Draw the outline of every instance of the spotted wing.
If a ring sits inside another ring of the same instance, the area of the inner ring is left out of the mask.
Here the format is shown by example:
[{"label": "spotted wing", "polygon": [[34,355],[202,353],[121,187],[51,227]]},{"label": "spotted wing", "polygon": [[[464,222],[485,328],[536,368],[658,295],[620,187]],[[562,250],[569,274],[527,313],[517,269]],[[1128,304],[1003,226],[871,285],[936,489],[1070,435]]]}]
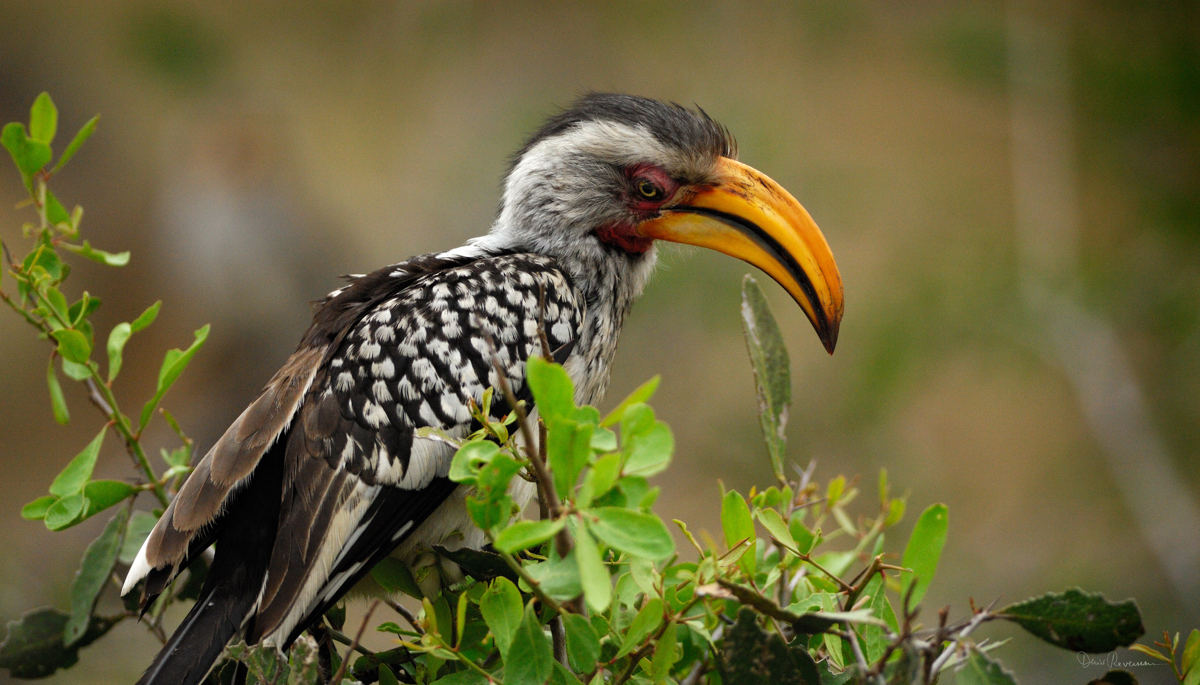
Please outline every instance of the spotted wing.
[{"label": "spotted wing", "polygon": [[256,613],[246,637],[291,636],[345,591],[429,516],[455,487],[446,477],[451,454],[439,444],[414,438],[415,429],[428,426],[464,432],[471,422],[468,403],[496,383],[495,358],[521,396],[524,390],[524,359],[541,351],[539,329],[544,330],[552,349],[563,359],[578,336],[583,316],[581,297],[549,259],[519,253],[441,265],[414,278],[405,270],[367,275],[325,304],[318,316],[304,344],[269,388],[238,420],[199,465],[148,542],[148,562],[158,568],[177,568],[230,527],[220,514],[263,460],[281,458],[283,473],[278,525]]}]

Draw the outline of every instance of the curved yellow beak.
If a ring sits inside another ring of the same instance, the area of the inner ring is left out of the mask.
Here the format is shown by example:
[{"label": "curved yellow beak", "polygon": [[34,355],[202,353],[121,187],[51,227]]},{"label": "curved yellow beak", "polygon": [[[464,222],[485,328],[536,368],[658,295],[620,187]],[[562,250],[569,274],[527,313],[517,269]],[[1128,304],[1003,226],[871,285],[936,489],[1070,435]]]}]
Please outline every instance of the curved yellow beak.
[{"label": "curved yellow beak", "polygon": [[640,223],[637,231],[644,237],[694,245],[715,250],[750,263],[769,275],[788,291],[805,312],[828,352],[834,352],[843,311],[843,287],[838,269],[825,238],[805,208],[783,187],[757,170],[731,159],[720,158],[717,183],[704,186],[675,205],[664,207],[660,217]]}]

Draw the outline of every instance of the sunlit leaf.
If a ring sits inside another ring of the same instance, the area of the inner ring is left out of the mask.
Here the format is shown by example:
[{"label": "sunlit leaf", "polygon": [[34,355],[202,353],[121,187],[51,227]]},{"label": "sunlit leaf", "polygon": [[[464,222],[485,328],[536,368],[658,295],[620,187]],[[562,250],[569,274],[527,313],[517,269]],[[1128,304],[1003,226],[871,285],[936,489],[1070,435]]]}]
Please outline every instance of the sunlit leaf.
[{"label": "sunlit leaf", "polygon": [[155,321],[162,305],[162,301],[159,300],[150,306],[132,322],[130,324],[132,332],[138,332],[145,329]]},{"label": "sunlit leaf", "polygon": [[901,596],[907,596],[910,587],[915,586],[912,592],[911,606],[915,606],[920,603],[936,571],[942,550],[946,540],[948,525],[948,516],[947,507],[943,504],[934,504],[927,508],[919,518],[913,530],[905,550],[901,565],[913,572],[902,574],[902,589]]},{"label": "sunlit leaf", "polygon": [[57,108],[48,93],[42,92],[36,98],[31,108],[29,135],[34,140],[50,145],[54,139],[57,128],[58,116]]},{"label": "sunlit leaf", "polygon": [[209,333],[210,325],[206,325],[195,332],[194,342],[186,350],[172,349],[167,352],[159,374],[156,392],[152,399],[144,405],[140,418],[139,431],[145,428],[162,398],[184,370],[197,352],[203,345]]},{"label": "sunlit leaf", "polygon": [[480,601],[480,610],[485,622],[494,636],[497,647],[505,659],[523,617],[523,606],[520,593],[516,586],[506,578],[501,577],[494,579]]},{"label": "sunlit leaf", "polygon": [[661,376],[656,375],[638,387],[619,403],[599,424],[604,427],[608,427],[617,424],[622,418],[627,408],[634,404],[648,402],[656,391],[661,381]]},{"label": "sunlit leaf", "polygon": [[721,514],[721,521],[727,547],[732,549],[744,540],[748,540],[748,549],[739,560],[739,564],[746,573],[754,573],[756,566],[755,552],[756,544],[756,538],[754,526],[748,506],[744,498],[734,490],[729,490],[722,501]]},{"label": "sunlit leaf", "polygon": [[653,560],[660,560],[668,557],[675,552],[674,541],[666,527],[657,516],[618,507],[600,507],[586,511],[588,519],[588,528],[594,535],[611,548],[624,553]]},{"label": "sunlit leaf", "polygon": [[42,169],[50,160],[52,155],[50,146],[45,143],[32,139],[27,135],[24,124],[14,122],[6,125],[0,133],[0,142],[8,151],[21,174],[27,190],[33,191],[32,178],[33,174]]},{"label": "sunlit leaf", "polygon": [[553,418],[568,418],[572,416],[575,408],[574,399],[574,390],[572,382],[560,365],[549,362],[540,357],[531,357],[526,364],[527,384],[534,396],[538,410],[541,416],[548,421]]},{"label": "sunlit leaf", "polygon": [[64,529],[78,523],[88,503],[83,491],[63,497],[49,507],[43,520],[47,528],[55,531]]},{"label": "sunlit leaf", "polygon": [[118,376],[123,362],[123,349],[133,332],[129,323],[122,322],[116,325],[110,333],[107,343],[107,352],[109,363],[107,378],[110,383]]},{"label": "sunlit leaf", "polygon": [[81,331],[73,329],[59,329],[51,334],[58,343],[57,352],[65,359],[78,364],[85,364],[89,359],[91,352],[91,346],[86,336]]},{"label": "sunlit leaf", "polygon": [[110,480],[94,480],[85,485],[83,491],[88,503],[85,511],[81,520],[85,520],[139,492],[138,488],[124,481]]},{"label": "sunlit leaf", "polygon": [[69,423],[69,414],[64,395],[55,370],[53,357],[51,358],[47,370],[47,382],[52,411],[55,421],[63,426]]},{"label": "sunlit leaf", "polygon": [[[600,555],[599,549],[591,535],[583,525],[571,525],[575,543],[575,555],[579,568],[580,580],[588,607],[595,612],[604,612],[611,603],[612,595],[611,577]],[[577,522],[573,519],[572,524]]]},{"label": "sunlit leaf", "polygon": [[28,520],[42,520],[45,516],[48,510],[58,499],[56,496],[42,496],[25,505],[21,511],[21,516]]},{"label": "sunlit leaf", "polygon": [[622,641],[617,657],[622,657],[636,649],[662,624],[664,616],[662,600],[654,598],[646,601],[631,623]]},{"label": "sunlit leaf", "polygon": [[68,250],[86,258],[109,266],[120,267],[127,265],[130,259],[131,253],[128,251],[117,253],[112,253],[97,249],[92,247],[88,241],[85,239],[81,245],[76,245],[63,242],[62,247]]},{"label": "sunlit leaf", "polygon": [[510,554],[545,542],[555,536],[566,524],[565,518],[554,520],[519,521],[505,528],[496,538],[494,545],[497,549]]},{"label": "sunlit leaf", "polygon": [[99,115],[96,115],[82,126],[63,153],[53,169],[55,172],[62,168],[78,151],[83,144],[89,139],[94,132],[98,123]]},{"label": "sunlit leaf", "polygon": [[106,425],[93,439],[56,477],[49,487],[49,492],[60,497],[64,497],[80,491],[91,477],[97,458],[107,432]]}]

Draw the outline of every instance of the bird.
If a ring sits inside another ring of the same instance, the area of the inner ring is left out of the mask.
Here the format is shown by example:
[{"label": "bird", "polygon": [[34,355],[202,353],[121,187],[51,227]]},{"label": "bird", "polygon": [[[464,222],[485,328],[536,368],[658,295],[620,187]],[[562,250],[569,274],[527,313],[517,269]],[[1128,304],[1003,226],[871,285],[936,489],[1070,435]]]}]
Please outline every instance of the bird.
[{"label": "bird", "polygon": [[[141,585],[143,609],[210,546],[215,549],[197,601],[139,680],[139,685],[194,685],[204,679],[233,639],[286,649],[388,555],[410,565],[432,545],[481,548],[488,538],[470,522],[464,503],[469,490],[447,478],[454,448],[415,434],[426,426],[460,438],[473,431],[471,407],[505,375],[513,393],[537,413],[525,379],[525,360],[546,354],[562,365],[574,384],[577,404],[593,404],[604,395],[623,322],[653,273],[660,240],[719,250],[758,268],[778,282],[803,310],[826,350],[833,354],[843,312],[842,280],[828,243],[806,209],[775,180],[739,161],[733,135],[701,109],[621,93],[588,93],[546,120],[514,155],[503,181],[499,209],[487,233],[447,252],[422,255],[355,277],[316,304],[311,324],[294,352],[198,463],[158,521],[128,570],[122,595]],[[512,496],[519,507],[531,501],[535,485],[515,478]]]}]

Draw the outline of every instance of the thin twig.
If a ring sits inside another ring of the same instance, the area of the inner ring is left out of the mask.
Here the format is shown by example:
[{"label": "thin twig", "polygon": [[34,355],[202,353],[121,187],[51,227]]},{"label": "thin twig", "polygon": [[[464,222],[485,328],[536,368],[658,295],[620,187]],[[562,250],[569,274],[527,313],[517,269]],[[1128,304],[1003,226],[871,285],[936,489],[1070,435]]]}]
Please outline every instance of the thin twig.
[{"label": "thin twig", "polygon": [[353,651],[357,650],[359,643],[373,613],[382,600],[375,599],[369,607],[358,630],[356,635],[350,645],[346,657],[342,661],[338,670],[331,681],[334,685],[340,685],[349,666],[350,656]]},{"label": "thin twig", "polygon": [[393,600],[385,599],[385,603],[393,610],[404,618],[410,625],[416,633],[423,635],[424,631],[417,623],[415,615],[401,604]]}]

